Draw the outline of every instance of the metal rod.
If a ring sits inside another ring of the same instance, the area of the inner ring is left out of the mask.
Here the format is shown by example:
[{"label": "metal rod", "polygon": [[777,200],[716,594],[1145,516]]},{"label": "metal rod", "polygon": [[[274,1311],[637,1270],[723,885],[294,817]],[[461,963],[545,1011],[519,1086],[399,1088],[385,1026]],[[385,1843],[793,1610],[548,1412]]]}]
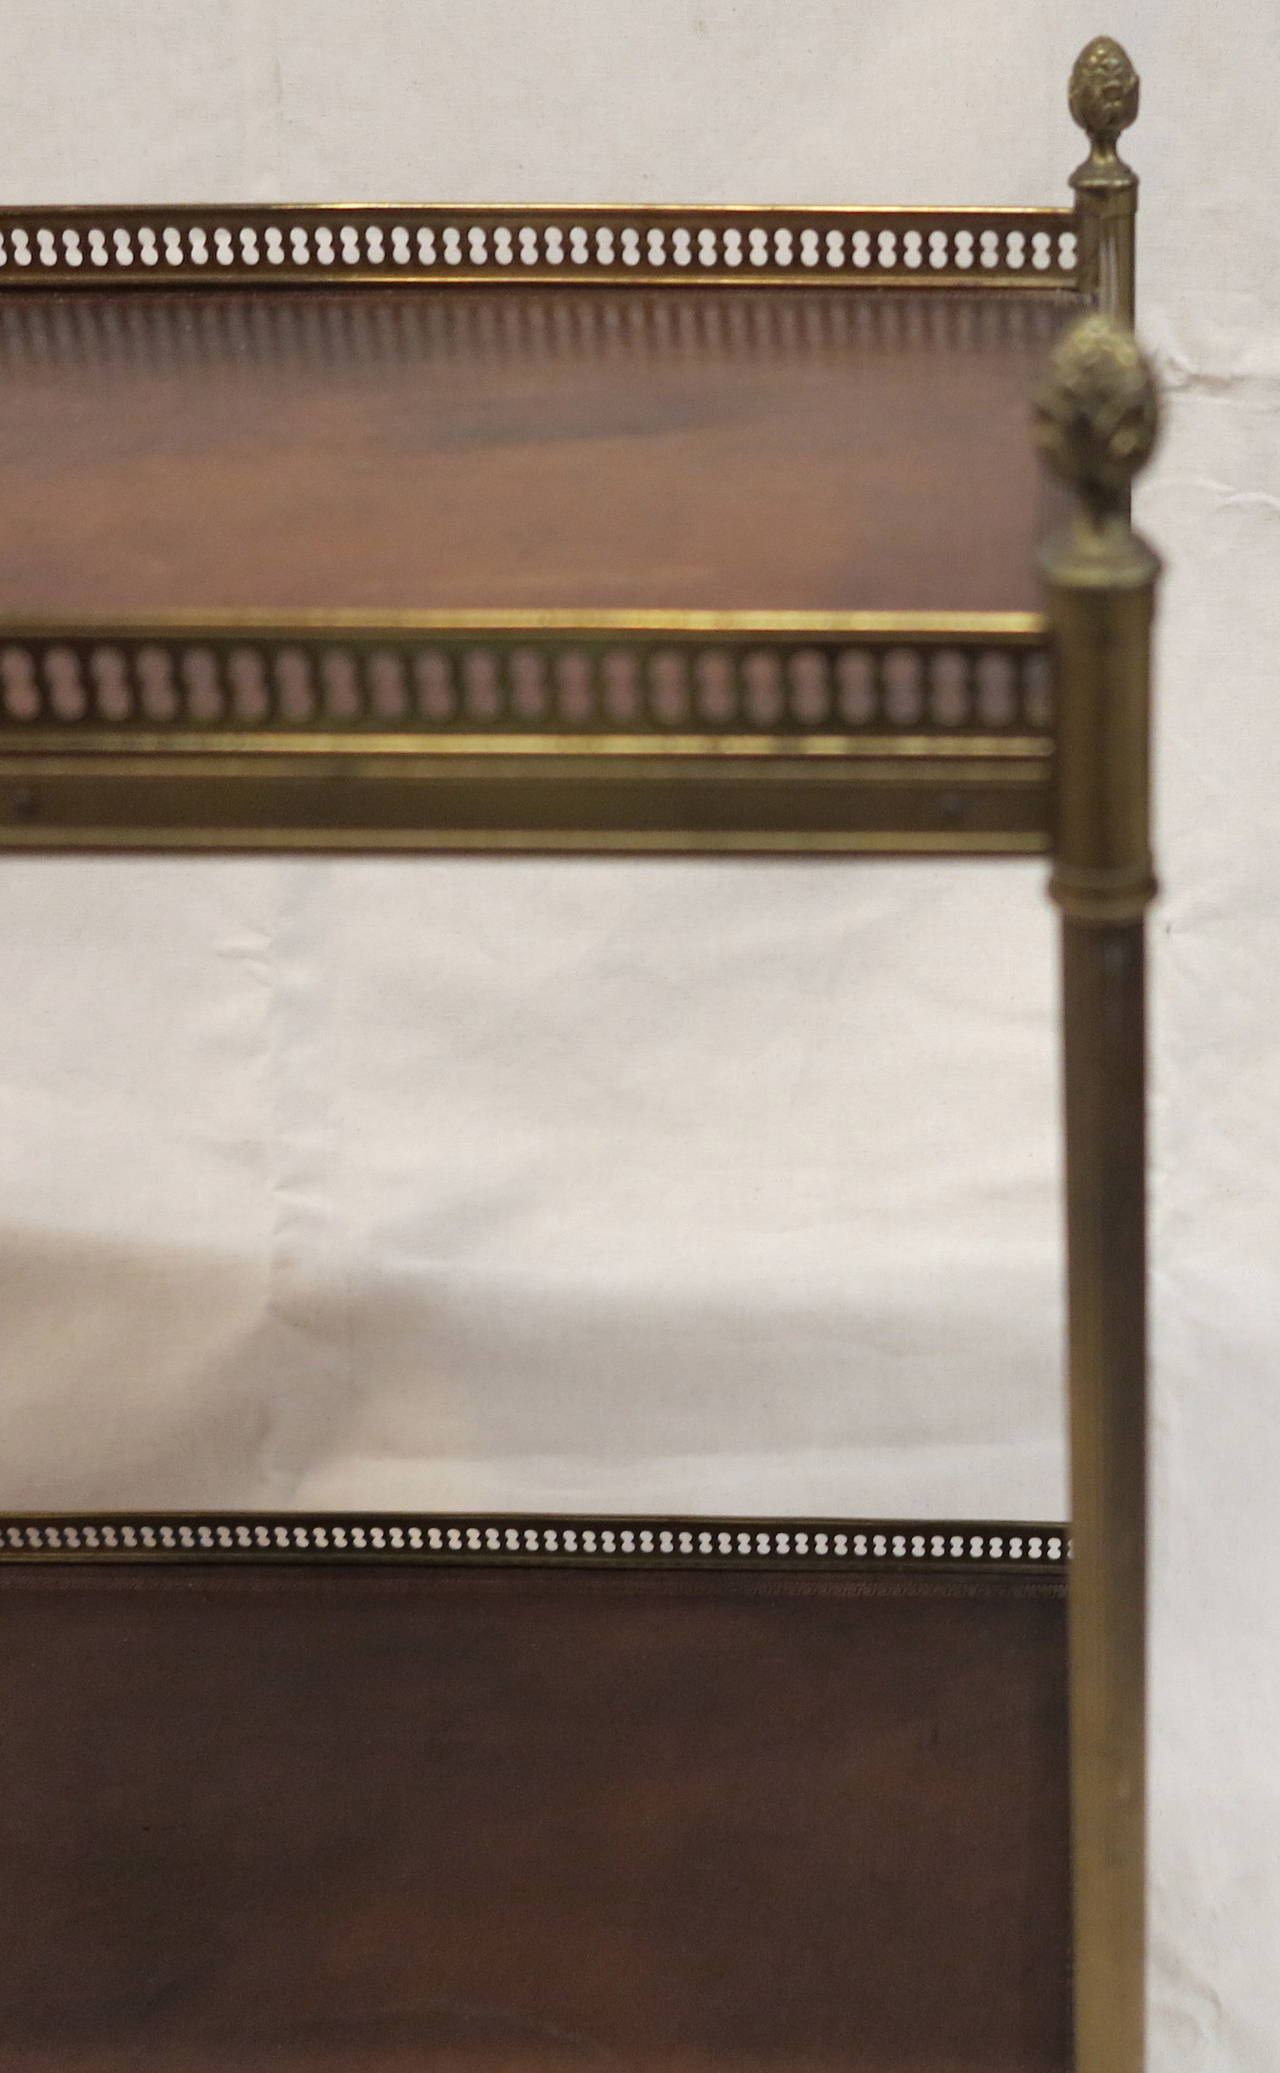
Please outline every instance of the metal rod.
[{"label": "metal rod", "polygon": [[1071,1468],[1074,1561],[1070,1590],[1070,1646],[1076,2073],[1142,2073],[1144,2060],[1146,1508],[1145,1010],[1144,911],[1154,892],[1149,840],[1149,654],[1157,559],[1128,522],[1128,485],[1155,442],[1156,400],[1151,374],[1130,333],[1093,313],[1060,341],[1039,404],[1041,443],[1077,496],[1075,516],[1042,554],[1056,654],[1058,695],[1053,895],[1062,912]]},{"label": "metal rod", "polygon": [[1062,929],[1069,1284],[1068,1297],[1073,1555],[1069,1600],[1076,2058],[1077,2073],[1139,2073],[1144,2063],[1146,1447],[1144,926],[1141,921],[1103,924],[1066,919]]}]

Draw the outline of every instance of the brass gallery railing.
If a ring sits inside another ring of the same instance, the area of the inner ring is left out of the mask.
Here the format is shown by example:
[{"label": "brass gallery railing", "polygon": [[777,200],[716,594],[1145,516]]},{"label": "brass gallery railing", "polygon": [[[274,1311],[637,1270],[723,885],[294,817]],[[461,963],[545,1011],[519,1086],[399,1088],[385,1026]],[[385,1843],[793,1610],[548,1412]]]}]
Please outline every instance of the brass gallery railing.
[{"label": "brass gallery railing", "polygon": [[3,286],[348,284],[378,282],[605,282],[742,281],[1068,288],[1076,283],[1077,228],[1074,210],[1059,208],[972,209],[742,206],[611,208],[290,206],[286,205],[0,209],[0,282]]},{"label": "brass gallery railing", "polygon": [[388,1565],[661,1569],[745,1569],[903,1574],[997,1575],[1063,1581],[1071,1547],[1065,1529],[1055,1524],[930,1521],[559,1515],[233,1512],[0,1516],[0,1565],[41,1561],[99,1563],[384,1563]]},{"label": "brass gallery railing", "polygon": [[267,618],[0,629],[0,843],[15,847],[321,848],[1036,853],[1048,847],[1051,736],[1046,638],[1038,615],[599,614],[330,616],[292,625]]}]

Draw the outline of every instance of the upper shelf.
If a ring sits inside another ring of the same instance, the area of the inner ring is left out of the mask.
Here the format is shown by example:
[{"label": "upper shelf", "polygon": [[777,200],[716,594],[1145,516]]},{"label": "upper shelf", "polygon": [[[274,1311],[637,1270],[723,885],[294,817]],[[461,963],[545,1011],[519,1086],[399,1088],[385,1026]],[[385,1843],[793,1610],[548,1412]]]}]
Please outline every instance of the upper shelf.
[{"label": "upper shelf", "polygon": [[1077,58],[1067,98],[1090,143],[1068,208],[286,205],[16,207],[0,217],[0,848],[592,850],[1033,854],[1050,844],[1053,746],[1048,628],[1031,571],[1046,516],[1027,419],[1032,375],[1075,307],[1132,322],[1135,177],[1115,148],[1138,109],[1138,80],[1121,46],[1100,36]]},{"label": "upper shelf", "polygon": [[514,282],[481,289],[355,288],[288,293],[168,290],[146,296],[45,290],[0,301],[0,612],[17,617],[264,611],[553,610],[820,612],[1031,611],[1038,607],[1032,556],[1045,522],[1044,493],[1028,427],[1028,391],[1075,299],[1064,292],[896,293],[843,286],[547,289]]},{"label": "upper shelf", "polygon": [[1050,760],[1046,636],[1032,569],[1047,514],[1027,420],[1032,380],[1082,296],[1076,214],[1062,209],[119,209],[0,211],[0,846],[23,848],[272,848],[1035,853],[1048,841]]}]

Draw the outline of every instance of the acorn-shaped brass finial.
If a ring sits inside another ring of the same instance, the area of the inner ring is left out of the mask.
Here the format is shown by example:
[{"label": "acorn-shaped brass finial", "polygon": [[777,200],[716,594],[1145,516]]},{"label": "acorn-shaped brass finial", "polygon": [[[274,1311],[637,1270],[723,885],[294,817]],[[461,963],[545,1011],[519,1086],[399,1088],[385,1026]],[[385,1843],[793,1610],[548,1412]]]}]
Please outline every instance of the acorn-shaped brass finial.
[{"label": "acorn-shaped brass finial", "polygon": [[1047,374],[1034,400],[1038,442],[1054,470],[1076,491],[1095,520],[1123,511],[1130,482],[1150,456],[1158,431],[1157,390],[1151,368],[1131,332],[1098,311],[1082,316],[1060,339],[1050,358]]},{"label": "acorn-shaped brass finial", "polygon": [[1138,76],[1124,48],[1112,37],[1102,36],[1093,39],[1079,54],[1071,74],[1068,97],[1070,112],[1077,125],[1088,134],[1095,158],[1113,157],[1119,135],[1133,123],[1138,113],[1140,85]]}]

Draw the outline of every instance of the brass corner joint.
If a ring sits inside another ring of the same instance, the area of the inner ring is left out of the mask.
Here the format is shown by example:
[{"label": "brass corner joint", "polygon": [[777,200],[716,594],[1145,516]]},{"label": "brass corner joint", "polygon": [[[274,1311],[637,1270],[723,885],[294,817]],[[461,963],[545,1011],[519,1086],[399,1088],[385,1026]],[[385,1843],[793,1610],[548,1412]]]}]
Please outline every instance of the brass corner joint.
[{"label": "brass corner joint", "polygon": [[1051,895],[1067,917],[1088,923],[1138,920],[1155,892],[1149,829],[1149,668],[1151,624],[1159,562],[1152,548],[1133,529],[1128,515],[1129,485],[1154,448],[1158,427],[1158,397],[1151,369],[1132,334],[1098,311],[1080,319],[1058,342],[1035,404],[1038,442],[1050,464],[1076,494],[1073,515],[1041,551],[1057,667],[1056,809]]},{"label": "brass corner joint", "polygon": [[1068,98],[1071,116],[1089,138],[1090,153],[1070,178],[1076,198],[1079,279],[1083,292],[1100,310],[1132,326],[1134,319],[1135,228],[1138,176],[1117,152],[1118,136],[1134,122],[1139,108],[1140,80],[1127,54],[1117,41],[1105,36],[1093,39],[1079,54],[1071,74]]}]

